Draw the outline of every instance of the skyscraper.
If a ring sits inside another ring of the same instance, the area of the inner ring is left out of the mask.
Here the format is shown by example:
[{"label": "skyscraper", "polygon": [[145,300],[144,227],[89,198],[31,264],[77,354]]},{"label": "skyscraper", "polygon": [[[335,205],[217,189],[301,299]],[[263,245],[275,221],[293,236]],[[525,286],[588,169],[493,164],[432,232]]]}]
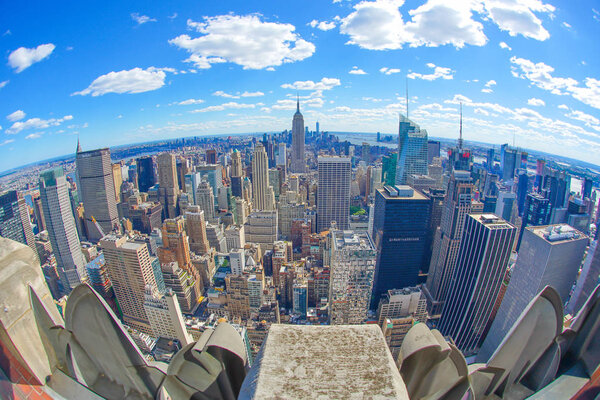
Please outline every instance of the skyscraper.
[{"label": "skyscraper", "polygon": [[80,243],[70,202],[68,190],[68,184],[62,167],[49,170],[40,173],[39,187],[45,221],[52,248],[56,258],[58,273],[64,288],[69,291],[87,279],[85,268],[85,260],[80,248]]},{"label": "skyscraper", "polygon": [[373,239],[377,252],[377,265],[375,277],[373,305],[377,305],[381,295],[392,289],[400,289],[422,283],[429,266],[429,256],[430,249],[428,237],[430,229],[431,207],[430,199],[408,186],[400,186],[394,187],[387,186],[376,191],[374,212]]},{"label": "skyscraper", "polygon": [[203,180],[198,186],[196,190],[196,202],[200,209],[204,211],[205,218],[211,221],[214,217],[215,211],[213,191],[210,185],[207,181]]},{"label": "skyscraper", "polygon": [[230,176],[233,177],[242,177],[243,175],[243,170],[241,157],[240,153],[236,150],[234,150],[231,156],[231,165]]},{"label": "skyscraper", "polygon": [[19,197],[16,191],[10,191],[0,195],[0,236],[14,240],[29,246],[37,255],[37,250],[26,203],[24,199]]},{"label": "skyscraper", "polygon": [[532,299],[548,285],[556,289],[564,305],[568,299],[570,291],[575,281],[589,238],[580,232],[565,224],[547,226],[531,227],[525,229],[522,242],[517,261],[511,273],[509,284],[498,311],[480,351],[477,358],[483,362],[487,362],[513,325]]},{"label": "skyscraper", "polygon": [[549,222],[551,210],[550,201],[537,193],[531,193],[526,196],[524,211],[517,245],[516,250],[519,251],[524,231],[527,226],[538,226],[545,225]]},{"label": "skyscraper", "polygon": [[428,143],[428,157],[427,159],[428,165],[433,163],[433,159],[439,157],[440,157],[440,141],[429,140]]},{"label": "skyscraper", "polygon": [[299,104],[299,100],[297,100],[297,110],[293,117],[292,134],[291,160],[290,171],[294,173],[304,173],[306,168],[304,160],[305,152],[305,135],[303,115],[300,113]]},{"label": "skyscraper", "polygon": [[428,155],[428,138],[427,131],[421,128],[412,121],[400,114],[399,128],[398,157],[396,175],[396,184],[405,185],[409,175],[427,175]]},{"label": "skyscraper", "polygon": [[274,209],[274,193],[272,188],[269,184],[268,175],[268,164],[267,155],[263,145],[259,143],[254,150],[252,160],[252,180],[253,202],[253,209],[261,211],[269,211]]},{"label": "skyscraper", "polygon": [[192,343],[193,339],[187,331],[175,293],[169,288],[165,294],[160,293],[154,286],[148,285],[145,290],[145,299],[144,306],[149,323],[155,337],[165,337],[171,339],[178,339],[182,346]]},{"label": "skyscraper", "polygon": [[[118,223],[118,214],[116,204],[116,199],[114,181],[112,173],[112,167],[110,155],[110,150],[106,148],[82,152],[79,148],[76,157],[77,174],[79,182],[78,192],[84,206],[85,222],[88,240],[97,241],[105,234],[110,233]],[[99,232],[97,228],[96,222],[101,228],[103,232]]]},{"label": "skyscraper", "polygon": [[597,240],[592,242],[589,248],[580,274],[568,304],[566,308],[566,312],[575,315],[583,306],[597,285],[599,280],[600,272],[600,247]]},{"label": "skyscraper", "polygon": [[346,157],[318,156],[318,179],[317,202],[317,233],[329,228],[332,221],[336,222],[337,229],[343,230],[348,229],[349,225],[350,190],[351,176],[351,159]]},{"label": "skyscraper", "polygon": [[123,322],[128,325],[146,334],[153,334],[144,306],[146,285],[150,285],[153,289],[158,287],[156,282],[147,245],[144,243],[131,241],[125,236],[118,236],[111,234],[104,237],[100,242],[105,258],[107,270],[120,308],[123,313]]},{"label": "skyscraper", "polygon": [[188,235],[190,252],[191,251],[198,254],[204,254],[208,252],[210,247],[207,238],[206,229],[206,225],[204,217],[204,211],[198,206],[189,206],[184,214],[185,222],[185,228]]},{"label": "skyscraper", "polygon": [[451,278],[456,264],[465,218],[472,210],[472,198],[473,186],[469,171],[454,170],[451,175],[446,198],[444,204],[440,228],[436,231],[427,282],[423,290],[428,299],[429,312],[432,318],[438,318],[448,291],[450,278]]},{"label": "skyscraper", "polygon": [[481,345],[486,333],[486,329],[506,271],[516,233],[516,228],[493,214],[469,214],[466,218],[457,263],[449,286],[448,295],[445,302],[438,328],[443,335],[451,336],[457,347],[467,356],[475,354]]},{"label": "skyscraper", "polygon": [[177,215],[177,200],[179,192],[176,163],[175,155],[168,153],[161,153],[157,159],[158,163],[159,187],[159,200],[163,206],[163,211],[165,218],[175,218]]},{"label": "skyscraper", "polygon": [[137,167],[138,185],[140,192],[147,192],[149,188],[155,185],[156,183],[153,158],[151,157],[141,157],[136,160]]},{"label": "skyscraper", "polygon": [[366,232],[359,232],[335,230],[330,233],[331,237],[331,259],[329,300],[330,310],[329,318],[332,325],[360,324],[364,322],[369,307],[375,271],[376,253],[374,245]]}]

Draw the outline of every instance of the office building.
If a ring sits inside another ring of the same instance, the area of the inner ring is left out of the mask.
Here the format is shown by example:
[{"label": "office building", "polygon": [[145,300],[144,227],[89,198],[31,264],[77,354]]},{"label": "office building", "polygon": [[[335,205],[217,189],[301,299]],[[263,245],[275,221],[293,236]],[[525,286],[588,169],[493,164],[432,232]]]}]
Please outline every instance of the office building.
[{"label": "office building", "polygon": [[86,264],[86,271],[88,278],[88,284],[99,294],[100,294],[109,305],[113,306],[115,305],[114,298],[115,297],[111,282],[108,273],[105,258],[102,252],[98,256]]},{"label": "office building", "polygon": [[523,236],[524,231],[527,226],[541,226],[549,223],[551,214],[551,208],[549,199],[545,198],[541,195],[537,193],[531,193],[526,196],[525,205],[516,250],[519,251]]},{"label": "office building", "polygon": [[428,138],[427,131],[421,128],[412,121],[400,114],[399,127],[398,158],[396,171],[395,184],[403,185],[407,184],[408,175],[427,175],[428,155]]},{"label": "office building", "polygon": [[190,266],[190,254],[189,243],[185,228],[185,220],[183,216],[172,219],[166,219],[163,224],[161,231],[162,235],[162,245],[156,250],[161,264],[176,262],[182,268],[186,268]]},{"label": "office building", "polygon": [[159,193],[159,200],[163,207],[163,214],[165,218],[174,218],[178,215],[177,204],[178,197],[180,192],[177,173],[176,158],[174,154],[164,152],[157,157],[158,169]]},{"label": "office building", "polygon": [[470,214],[466,217],[456,267],[450,282],[448,293],[439,322],[438,328],[443,335],[451,337],[458,348],[467,356],[477,353],[487,332],[489,320],[503,281],[516,235],[516,228],[493,214]]},{"label": "office building", "polygon": [[179,303],[181,312],[188,314],[193,314],[198,306],[197,300],[200,295],[199,289],[200,283],[192,272],[194,270],[181,268],[179,264],[175,261],[161,264],[161,270],[166,290],[170,290],[174,292]]},{"label": "office building", "polygon": [[104,237],[100,242],[106,262],[106,266],[118,304],[123,314],[123,322],[128,325],[146,334],[153,334],[144,306],[145,298],[145,289],[147,285],[158,288],[149,252],[146,244],[130,240],[125,236],[111,234]]},{"label": "office building", "polygon": [[[115,184],[113,178],[113,172],[110,155],[110,150],[107,148],[83,152],[78,148],[76,159],[77,174],[79,183],[78,188],[78,192],[84,206],[85,214],[85,223],[88,241],[98,241],[103,235],[111,232],[118,224],[118,214],[116,204]],[[98,224],[102,231],[99,231]]]},{"label": "office building", "polygon": [[269,211],[275,209],[275,201],[273,189],[269,183],[267,154],[263,146],[259,143],[254,150],[252,160],[252,181],[253,203],[253,209],[261,211]]},{"label": "office building", "polygon": [[162,224],[162,220],[161,216],[162,212],[162,205],[157,202],[142,202],[144,203],[130,205],[128,212],[128,219],[131,221],[133,229],[145,234],[150,234],[155,229],[160,229]]},{"label": "office building", "polygon": [[517,261],[511,272],[510,280],[504,297],[478,356],[480,362],[486,362],[496,349],[532,299],[548,285],[553,287],[561,298],[563,305],[567,302],[571,289],[575,282],[588,242],[588,237],[567,225],[562,224],[546,226],[530,227],[525,229]]},{"label": "office building", "polygon": [[214,199],[213,191],[210,185],[207,181],[203,180],[197,187],[196,194],[196,203],[204,213],[205,218],[210,221],[214,219],[215,214],[215,210]]},{"label": "office building", "polygon": [[474,189],[469,171],[453,170],[448,186],[448,192],[444,201],[441,224],[435,234],[433,248],[427,281],[423,290],[428,299],[429,314],[433,318],[438,318],[448,291],[450,281],[456,264],[465,218],[473,209],[472,195]]},{"label": "office building", "polygon": [[408,186],[385,187],[376,191],[374,212],[373,239],[377,253],[377,260],[373,296],[373,307],[378,303],[380,296],[392,289],[414,286],[424,282],[429,267],[430,247],[429,243],[431,211],[431,200],[421,193]]},{"label": "office building", "polygon": [[248,215],[247,222],[244,224],[245,242],[260,244],[263,251],[273,248],[273,244],[278,240],[278,234],[277,211],[255,211]]},{"label": "office building", "polygon": [[348,229],[349,225],[350,192],[351,174],[351,159],[346,157],[318,156],[318,180],[317,203],[317,233],[329,229],[331,222],[335,222],[338,229],[343,230]]},{"label": "office building", "polygon": [[293,117],[292,128],[291,164],[290,167],[290,171],[294,173],[304,173],[306,168],[304,159],[305,153],[305,135],[303,115],[300,113],[299,104],[299,99],[297,102],[297,110]]},{"label": "office building", "polygon": [[242,177],[243,175],[243,168],[240,151],[234,150],[232,153],[231,158],[231,162],[230,177]]},{"label": "office building", "polygon": [[219,189],[223,186],[222,166],[218,164],[209,164],[207,165],[202,165],[196,166],[196,170],[200,175],[201,180],[206,180],[210,185],[213,191],[213,196],[217,199]]},{"label": "office building", "polygon": [[386,320],[399,318],[412,317],[418,322],[427,322],[427,301],[419,286],[397,289],[391,289],[381,296],[377,310],[377,317],[379,325],[383,326]]},{"label": "office building", "polygon": [[48,234],[56,260],[58,273],[65,291],[69,292],[75,287],[86,280],[85,261],[80,248],[80,243],[73,215],[68,192],[68,183],[61,167],[45,171],[40,174],[39,187],[45,221]]},{"label": "office building", "polygon": [[600,270],[600,248],[597,240],[592,242],[589,248],[582,268],[576,284],[566,308],[566,312],[575,315],[583,306],[599,282]]},{"label": "office building", "polygon": [[278,144],[278,152],[277,156],[276,163],[277,166],[281,166],[287,168],[286,146],[284,142]]},{"label": "office building", "polygon": [[185,229],[188,236],[189,247],[190,251],[200,255],[208,252],[210,247],[207,239],[206,228],[206,223],[204,217],[204,211],[198,206],[189,206],[184,214],[185,224]]},{"label": "office building", "polygon": [[138,187],[140,192],[148,192],[148,189],[156,184],[156,180],[154,168],[154,162],[152,157],[141,157],[136,160],[137,170],[137,177]]},{"label": "office building", "polygon": [[31,224],[27,205],[22,197],[20,198],[16,191],[10,191],[0,195],[0,236],[14,240],[29,246],[37,256],[37,250],[34,236]]},{"label": "office building", "polygon": [[374,280],[376,259],[376,250],[369,235],[365,232],[335,230],[330,233],[331,247],[330,245],[331,256],[329,302],[329,314],[330,324],[335,325],[360,324],[365,321],[370,303]]},{"label": "office building", "polygon": [[145,297],[144,306],[154,337],[158,338],[162,337],[170,339],[175,339],[179,340],[182,346],[188,345],[194,341],[188,332],[175,293],[169,289],[164,294],[159,292],[155,287],[148,285],[145,289]]},{"label": "office building", "polygon": [[301,318],[305,318],[307,314],[308,306],[308,289],[307,285],[304,281],[303,283],[295,283],[292,288],[293,292],[293,305],[292,309],[293,313]]},{"label": "office building", "polygon": [[433,163],[434,158],[439,158],[440,156],[440,152],[441,146],[440,141],[428,140],[428,150],[427,161],[428,165]]}]

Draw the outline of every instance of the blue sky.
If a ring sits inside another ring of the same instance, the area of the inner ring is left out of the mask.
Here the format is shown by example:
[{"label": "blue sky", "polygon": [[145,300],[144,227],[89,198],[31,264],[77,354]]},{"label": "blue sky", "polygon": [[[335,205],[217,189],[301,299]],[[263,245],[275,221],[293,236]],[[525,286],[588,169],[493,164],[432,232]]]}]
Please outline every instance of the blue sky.
[{"label": "blue sky", "polygon": [[405,85],[408,80],[410,97],[409,116],[432,136],[456,137],[458,133],[458,106],[463,101],[463,130],[465,139],[499,144],[515,140],[517,145],[577,158],[597,164],[600,151],[600,5],[591,1],[516,0],[322,1],[292,1],[65,2],[4,2],[0,7],[0,44],[3,60],[0,66],[0,171],[74,151],[78,133],[84,149],[184,136],[285,130],[291,128],[296,93],[300,94],[305,122],[312,130],[318,120],[322,130],[396,133],[398,112],[405,113]]}]

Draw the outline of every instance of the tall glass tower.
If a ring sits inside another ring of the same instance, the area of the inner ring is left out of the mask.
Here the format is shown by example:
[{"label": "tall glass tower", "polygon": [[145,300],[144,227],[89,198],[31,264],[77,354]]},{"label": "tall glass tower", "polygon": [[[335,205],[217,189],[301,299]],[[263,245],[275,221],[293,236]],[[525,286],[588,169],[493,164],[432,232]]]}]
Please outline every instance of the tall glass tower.
[{"label": "tall glass tower", "polygon": [[413,175],[427,175],[428,149],[428,138],[427,131],[421,128],[412,121],[400,114],[399,129],[398,156],[396,175],[396,184],[403,185],[407,184],[408,176]]}]

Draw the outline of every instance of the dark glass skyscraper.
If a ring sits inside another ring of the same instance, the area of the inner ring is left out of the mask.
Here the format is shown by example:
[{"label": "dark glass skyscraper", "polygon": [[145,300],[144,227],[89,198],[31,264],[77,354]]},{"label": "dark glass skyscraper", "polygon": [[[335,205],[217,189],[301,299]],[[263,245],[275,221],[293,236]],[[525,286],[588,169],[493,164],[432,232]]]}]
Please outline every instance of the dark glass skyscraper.
[{"label": "dark glass skyscraper", "polygon": [[139,192],[147,192],[149,188],[156,184],[156,180],[154,170],[154,165],[152,157],[141,157],[136,160],[137,168],[138,182]]},{"label": "dark glass skyscraper", "polygon": [[524,211],[516,250],[519,250],[524,230],[528,226],[539,226],[548,224],[551,213],[550,201],[537,193],[532,193],[527,195],[525,203]]},{"label": "dark glass skyscraper", "polygon": [[429,266],[429,236],[431,212],[431,203],[429,198],[408,186],[385,187],[376,191],[374,211],[373,238],[377,252],[376,272],[375,276],[373,305],[377,304],[381,295],[392,289],[398,289],[419,284],[423,282]]},{"label": "dark glass skyscraper", "polygon": [[486,334],[492,310],[498,296],[506,270],[517,228],[492,214],[470,214],[466,218],[458,256],[458,261],[450,283],[450,287],[443,309],[438,328],[443,335],[451,336],[456,345],[467,357],[477,352]]}]

